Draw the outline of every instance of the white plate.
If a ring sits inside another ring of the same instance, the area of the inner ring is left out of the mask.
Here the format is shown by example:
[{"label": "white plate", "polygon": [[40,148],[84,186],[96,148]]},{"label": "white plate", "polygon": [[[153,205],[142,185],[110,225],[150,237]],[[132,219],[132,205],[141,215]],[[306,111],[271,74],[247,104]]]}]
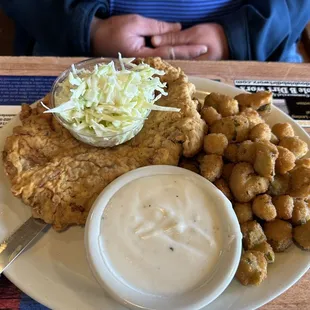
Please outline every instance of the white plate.
[{"label": "white plate", "polygon": [[[83,241],[84,228],[74,227],[63,233],[57,233],[52,230],[41,234],[41,238],[12,264],[5,274],[14,284],[37,301],[53,309],[100,309],[119,310],[125,308],[109,298],[97,283],[91,273],[86,260]],[[204,309],[223,310],[231,310],[254,309],[268,302],[282,293],[296,282],[310,268],[310,254],[293,246],[285,253],[277,254],[275,264],[269,266],[268,277],[260,287],[244,287],[234,280],[222,295]],[[3,171],[2,161],[0,161],[0,240],[4,239],[30,216],[30,210],[19,199],[12,197],[8,180]],[[243,91],[224,84],[200,78],[191,78],[197,89],[210,92],[214,91],[233,96]],[[304,131],[290,118],[274,106],[268,122],[272,124],[278,122],[290,122],[293,126],[297,135],[310,145],[309,135]],[[6,136],[11,134],[13,127],[19,124],[17,117],[0,131],[0,150],[2,150]]]}]

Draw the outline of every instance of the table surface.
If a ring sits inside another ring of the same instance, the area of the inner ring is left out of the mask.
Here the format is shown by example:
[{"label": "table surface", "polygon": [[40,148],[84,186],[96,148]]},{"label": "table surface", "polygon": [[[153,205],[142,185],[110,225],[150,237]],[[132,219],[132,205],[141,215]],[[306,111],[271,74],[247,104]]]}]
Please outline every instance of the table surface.
[{"label": "table surface", "polygon": [[[299,64],[279,63],[242,62],[228,61],[217,62],[209,61],[204,62],[182,61],[172,61],[173,65],[181,67],[187,75],[217,79],[227,84],[234,85],[234,80],[264,80],[287,81],[297,81],[310,82],[310,63]],[[27,57],[0,57],[0,75],[57,75],[72,64],[83,59],[81,58]],[[310,270],[297,283],[283,294],[266,305],[260,308],[263,310],[278,310],[280,309],[293,310],[297,309],[310,310]],[[2,276],[0,279],[0,309],[15,309],[22,308],[20,302],[21,294],[18,289]],[[26,296],[22,296],[25,305],[22,309],[40,309],[33,304]],[[310,135],[310,127],[307,130]]]}]

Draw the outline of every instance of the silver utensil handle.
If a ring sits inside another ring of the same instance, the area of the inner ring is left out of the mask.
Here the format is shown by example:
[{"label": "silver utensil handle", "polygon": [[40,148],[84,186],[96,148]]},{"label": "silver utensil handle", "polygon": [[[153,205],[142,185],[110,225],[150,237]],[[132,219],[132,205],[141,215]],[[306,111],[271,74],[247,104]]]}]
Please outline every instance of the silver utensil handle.
[{"label": "silver utensil handle", "polygon": [[35,238],[43,229],[49,225],[43,222],[44,221],[37,220],[31,217],[21,226],[9,237],[0,244],[0,274],[19,256],[22,252]]}]

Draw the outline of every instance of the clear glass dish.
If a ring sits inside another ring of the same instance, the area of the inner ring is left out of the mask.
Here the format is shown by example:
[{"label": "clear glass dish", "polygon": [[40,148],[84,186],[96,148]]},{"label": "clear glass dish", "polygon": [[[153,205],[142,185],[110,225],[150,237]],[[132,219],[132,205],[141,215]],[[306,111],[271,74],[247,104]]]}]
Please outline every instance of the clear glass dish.
[{"label": "clear glass dish", "polygon": [[[57,113],[53,113],[53,114],[57,121],[69,131],[73,137],[82,142],[96,147],[112,147],[124,143],[128,141],[138,134],[142,129],[144,124],[144,120],[140,120],[133,123],[132,127],[123,132],[114,134],[109,133],[100,137],[95,134],[88,131],[78,130],[74,129],[69,122],[64,119]],[[61,84],[67,79],[69,74],[72,70],[71,67],[61,73],[55,81],[52,87],[51,96],[51,108],[56,107],[55,96],[57,94],[62,90]],[[75,64],[74,65],[77,70],[84,69],[88,70],[92,70],[96,64],[107,63],[112,61],[104,58],[92,58],[80,62]],[[114,59],[115,68],[120,68],[119,61]],[[148,111],[146,116],[149,116],[150,111]]]}]

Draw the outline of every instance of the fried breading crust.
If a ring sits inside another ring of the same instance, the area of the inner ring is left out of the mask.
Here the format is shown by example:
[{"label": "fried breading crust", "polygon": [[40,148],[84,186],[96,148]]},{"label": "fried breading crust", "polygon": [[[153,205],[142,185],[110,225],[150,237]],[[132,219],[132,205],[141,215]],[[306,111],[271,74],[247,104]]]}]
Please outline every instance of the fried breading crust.
[{"label": "fried breading crust", "polygon": [[249,285],[255,285],[257,286],[263,282],[267,276],[267,259],[266,261],[265,256],[262,252],[255,250],[248,250],[242,254],[241,258],[236,274],[237,279],[241,282],[241,284],[246,286]]},{"label": "fried breading crust", "polygon": [[[3,154],[3,159],[6,173],[11,181],[13,194],[21,198],[25,204],[32,207],[33,216],[53,225],[56,230],[62,230],[73,224],[84,224],[91,206],[93,202],[101,191],[113,180],[126,172],[142,166],[161,164],[177,165],[181,155],[188,157],[193,156],[201,150],[206,127],[197,110],[197,104],[192,98],[195,88],[193,84],[189,83],[187,77],[179,68],[175,68],[158,58],[144,60],[145,62],[158,69],[165,70],[166,75],[162,77],[163,81],[167,82],[169,95],[159,100],[156,104],[181,108],[181,113],[153,111],[146,122],[143,129],[134,139],[118,147],[102,149],[89,146],[74,139],[67,130],[60,125],[53,116],[44,114],[41,106],[34,108],[24,105],[20,116],[23,126],[16,127],[13,134],[7,138]],[[48,97],[44,101],[48,105]]]},{"label": "fried breading crust", "polygon": [[295,227],[293,231],[293,235],[294,239],[297,243],[302,249],[310,251],[310,219],[306,224],[299,226]]}]

